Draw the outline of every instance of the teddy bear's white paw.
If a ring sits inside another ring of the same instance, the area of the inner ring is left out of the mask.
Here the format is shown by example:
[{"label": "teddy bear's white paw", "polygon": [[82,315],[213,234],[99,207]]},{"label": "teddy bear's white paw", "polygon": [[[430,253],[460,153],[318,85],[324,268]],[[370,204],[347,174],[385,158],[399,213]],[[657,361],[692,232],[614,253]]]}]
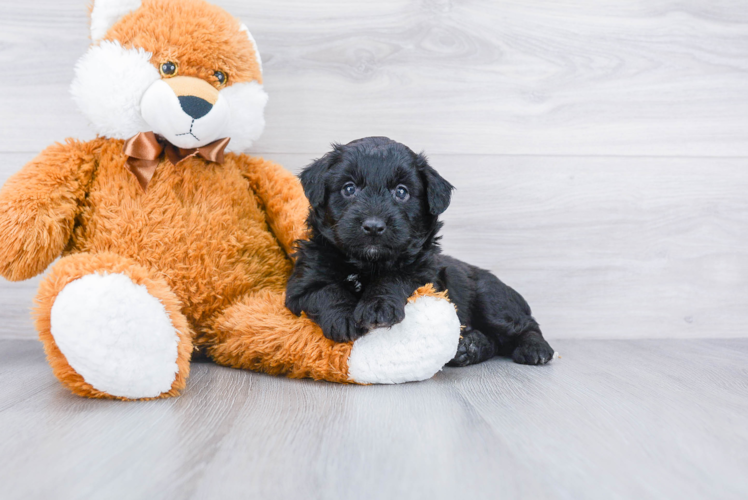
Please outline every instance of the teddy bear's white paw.
[{"label": "teddy bear's white paw", "polygon": [[56,298],[51,311],[51,332],[57,345],[71,367],[96,389],[114,396],[136,399],[159,396],[163,392],[169,391],[177,375],[177,349],[179,338],[166,310],[159,300],[149,294],[145,286],[135,284],[125,274],[102,274],[94,273],[71,282],[62,289]]},{"label": "teddy bear's white paw", "polygon": [[427,295],[407,304],[405,308],[405,320],[391,327],[375,329],[355,341],[348,361],[350,378],[358,383],[389,384],[424,380],[432,377],[455,355],[460,337],[460,323],[453,305],[445,299]]}]

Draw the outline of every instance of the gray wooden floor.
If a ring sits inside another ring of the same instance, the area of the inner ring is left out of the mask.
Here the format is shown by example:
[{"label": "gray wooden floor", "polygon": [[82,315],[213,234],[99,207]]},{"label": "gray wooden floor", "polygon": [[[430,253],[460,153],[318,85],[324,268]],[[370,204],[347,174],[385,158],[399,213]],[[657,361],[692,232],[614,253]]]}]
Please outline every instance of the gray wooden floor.
[{"label": "gray wooden floor", "polygon": [[525,367],[499,358],[467,369],[446,369],[428,382],[404,385],[360,387],[290,380],[219,367],[210,363],[196,363],[185,394],[176,399],[139,403],[85,400],[68,394],[53,378],[37,341],[0,339],[0,481],[3,498],[126,498],[130,499],[323,498],[327,499],[408,498],[563,498],[567,499],[664,498],[748,498],[748,340],[561,340],[554,342],[563,357],[547,367]]}]

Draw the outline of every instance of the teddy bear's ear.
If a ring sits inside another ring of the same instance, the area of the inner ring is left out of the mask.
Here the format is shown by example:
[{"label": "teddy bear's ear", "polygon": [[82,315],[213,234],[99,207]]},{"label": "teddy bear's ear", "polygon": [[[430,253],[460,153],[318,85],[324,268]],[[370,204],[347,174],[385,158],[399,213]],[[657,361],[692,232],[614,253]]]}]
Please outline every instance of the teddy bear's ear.
[{"label": "teddy bear's ear", "polygon": [[121,18],[128,13],[137,9],[141,6],[141,0],[95,0],[91,12],[91,37],[94,42],[101,40],[112,26]]},{"label": "teddy bear's ear", "polygon": [[242,23],[239,31],[247,32],[246,33],[251,43],[254,48],[255,55],[261,72],[262,72],[262,62],[258,48],[255,40],[251,33],[246,25]]}]

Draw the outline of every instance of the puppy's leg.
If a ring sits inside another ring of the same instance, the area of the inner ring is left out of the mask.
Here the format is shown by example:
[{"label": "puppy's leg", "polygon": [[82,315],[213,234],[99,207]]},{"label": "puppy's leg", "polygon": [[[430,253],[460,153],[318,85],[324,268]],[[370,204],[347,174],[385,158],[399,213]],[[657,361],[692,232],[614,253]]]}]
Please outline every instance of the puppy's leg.
[{"label": "puppy's leg", "polygon": [[377,278],[374,282],[370,283],[364,292],[355,309],[353,317],[356,323],[367,329],[382,327],[390,327],[401,322],[405,317],[405,306],[409,297],[420,287],[417,280],[409,276],[399,276],[385,275]]},{"label": "puppy's leg", "polygon": [[458,367],[462,367],[483,362],[495,356],[497,352],[497,345],[494,339],[485,335],[481,331],[469,329],[462,332],[458,346],[457,352],[453,359],[448,363],[448,366]]},{"label": "puppy's leg", "polygon": [[511,356],[516,363],[533,365],[544,364],[553,359],[554,351],[543,337],[538,324],[531,315],[530,307],[521,295],[487,271],[481,270],[475,273],[476,285],[476,295],[473,311],[473,324],[487,335],[494,338],[497,343],[497,351],[499,355]]},{"label": "puppy's leg", "polygon": [[527,331],[519,335],[511,351],[511,357],[516,363],[534,365],[545,364],[552,360],[554,356],[554,351],[539,331]]},{"label": "puppy's leg", "polygon": [[286,307],[298,316],[304,312],[320,326],[325,337],[336,342],[344,342],[355,340],[365,334],[369,330],[359,325],[353,316],[357,303],[357,298],[339,284],[334,283],[317,290],[309,290],[298,287],[289,281],[286,299]]}]

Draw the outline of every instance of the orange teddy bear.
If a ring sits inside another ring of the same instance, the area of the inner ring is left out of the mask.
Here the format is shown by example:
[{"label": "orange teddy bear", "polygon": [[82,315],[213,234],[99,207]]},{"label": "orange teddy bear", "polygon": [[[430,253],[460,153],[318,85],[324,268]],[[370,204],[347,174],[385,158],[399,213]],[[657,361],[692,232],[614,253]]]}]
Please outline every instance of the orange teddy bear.
[{"label": "orange teddy bear", "polygon": [[139,399],[174,396],[185,387],[193,350],[200,350],[221,365],[278,374],[353,383],[395,383],[429,378],[455,355],[460,326],[452,304],[427,287],[417,292],[406,307],[406,320],[390,329],[375,330],[353,343],[335,343],[325,338],[312,320],[292,315],[284,306],[283,293],[291,270],[294,240],[304,237],[308,204],[297,178],[276,164],[243,154],[262,133],[267,96],[262,87],[262,63],[248,28],[221,9],[200,0],[96,0],[91,13],[92,46],[77,65],[71,93],[100,136],[89,142],[71,140],[50,146],[8,181],[0,192],[0,273],[10,280],[24,280],[42,272],[61,255],[41,284],[36,301],[36,325],[55,376],[77,395],[102,398]]}]

